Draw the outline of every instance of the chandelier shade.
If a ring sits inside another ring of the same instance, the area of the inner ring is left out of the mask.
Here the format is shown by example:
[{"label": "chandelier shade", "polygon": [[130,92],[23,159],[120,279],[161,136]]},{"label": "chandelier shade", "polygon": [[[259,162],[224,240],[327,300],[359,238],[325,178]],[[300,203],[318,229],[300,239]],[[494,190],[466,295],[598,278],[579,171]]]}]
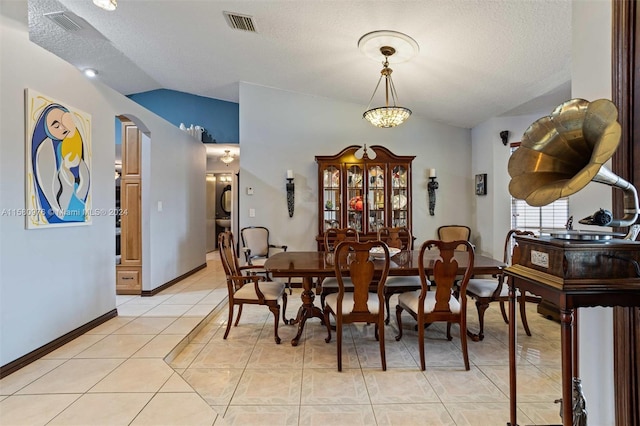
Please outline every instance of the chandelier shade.
[{"label": "chandelier shade", "polygon": [[371,109],[364,112],[363,117],[372,124],[377,127],[386,128],[394,127],[401,124],[408,119],[412,112],[408,108],[395,106],[380,107]]},{"label": "chandelier shade", "polygon": [[220,157],[220,161],[228,165],[229,163],[233,162],[234,158],[234,157],[230,152],[230,150],[226,150],[223,152],[225,152],[223,156]]},{"label": "chandelier shade", "polygon": [[[389,58],[396,53],[396,48],[386,45],[379,48],[380,52],[384,58],[383,67],[377,84],[372,95],[366,110],[362,116],[373,125],[380,128],[389,128],[397,126],[405,122],[410,116],[412,112],[408,108],[397,105],[397,93],[391,75],[393,71],[389,66]],[[384,78],[385,96],[385,106],[369,108],[375,96],[383,78]]]}]

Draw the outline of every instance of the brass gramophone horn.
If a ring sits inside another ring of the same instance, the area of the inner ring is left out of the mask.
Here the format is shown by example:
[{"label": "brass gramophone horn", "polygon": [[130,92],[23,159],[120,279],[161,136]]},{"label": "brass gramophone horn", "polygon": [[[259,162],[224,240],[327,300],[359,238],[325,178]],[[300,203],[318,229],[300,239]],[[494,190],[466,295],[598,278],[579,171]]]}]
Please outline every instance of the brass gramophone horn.
[{"label": "brass gramophone horn", "polygon": [[593,218],[597,215],[600,220],[602,215],[595,214],[579,222],[585,224],[618,227],[631,226],[637,221],[639,211],[637,191],[633,185],[613,173],[603,165],[615,152],[620,141],[621,128],[617,120],[617,109],[613,103],[605,99],[589,102],[583,99],[572,99],[558,106],[551,114],[536,121],[525,131],[520,146],[511,156],[508,165],[508,171],[511,178],[509,191],[513,197],[525,200],[529,205],[537,207],[546,205],[560,198],[569,196],[581,190],[591,181],[602,183],[622,189],[624,193],[624,217],[620,219],[612,219],[607,224]]}]

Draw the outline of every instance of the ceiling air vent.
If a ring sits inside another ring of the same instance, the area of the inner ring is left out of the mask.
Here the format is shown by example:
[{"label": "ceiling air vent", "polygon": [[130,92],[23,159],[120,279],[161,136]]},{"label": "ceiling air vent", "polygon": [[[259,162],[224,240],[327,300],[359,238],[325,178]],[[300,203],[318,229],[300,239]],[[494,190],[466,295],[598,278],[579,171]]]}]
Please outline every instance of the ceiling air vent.
[{"label": "ceiling air vent", "polygon": [[224,11],[223,13],[228,23],[231,28],[236,29],[252,32],[257,32],[256,26],[251,16],[245,15],[229,12]]},{"label": "ceiling air vent", "polygon": [[57,12],[45,13],[44,16],[48,18],[61,27],[67,31],[72,32],[78,31],[84,28],[81,18],[74,14],[66,11],[61,11]]}]

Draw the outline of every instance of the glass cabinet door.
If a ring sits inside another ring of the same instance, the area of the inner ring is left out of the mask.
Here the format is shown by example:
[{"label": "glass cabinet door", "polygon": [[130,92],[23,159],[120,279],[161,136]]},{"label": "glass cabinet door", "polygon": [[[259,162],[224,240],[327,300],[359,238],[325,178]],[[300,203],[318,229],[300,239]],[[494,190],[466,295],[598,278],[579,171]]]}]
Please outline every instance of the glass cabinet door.
[{"label": "glass cabinet door", "polygon": [[339,167],[331,165],[326,167],[323,171],[323,201],[324,229],[335,228],[341,228],[340,219],[340,171]]},{"label": "glass cabinet door", "polygon": [[408,207],[408,169],[403,165],[393,165],[391,171],[392,189],[391,194],[392,212],[392,226],[397,227],[407,226],[408,220]]},{"label": "glass cabinet door", "polygon": [[384,176],[385,170],[383,166],[379,165],[368,165],[368,199],[367,197],[369,213],[368,216],[368,232],[376,232],[381,227],[385,226],[385,180]]},{"label": "glass cabinet door", "polygon": [[364,184],[363,180],[364,176],[364,171],[361,165],[349,165],[347,171],[347,198],[348,202],[347,209],[347,226],[355,229],[359,231],[363,231],[363,212],[365,208],[364,202],[365,204]]}]

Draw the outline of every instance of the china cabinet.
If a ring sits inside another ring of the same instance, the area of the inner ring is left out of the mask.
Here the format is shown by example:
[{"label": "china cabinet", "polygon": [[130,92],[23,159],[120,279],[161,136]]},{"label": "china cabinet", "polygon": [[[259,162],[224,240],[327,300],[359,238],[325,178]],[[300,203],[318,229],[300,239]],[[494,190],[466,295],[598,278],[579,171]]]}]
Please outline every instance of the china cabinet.
[{"label": "china cabinet", "polygon": [[411,174],[411,164],[415,156],[397,156],[383,146],[366,146],[351,145],[334,156],[315,156],[318,166],[318,215],[319,219],[317,240],[318,250],[322,250],[324,231],[330,228],[354,228],[359,232],[361,240],[375,239],[379,228],[405,226],[411,229],[412,225]]}]

